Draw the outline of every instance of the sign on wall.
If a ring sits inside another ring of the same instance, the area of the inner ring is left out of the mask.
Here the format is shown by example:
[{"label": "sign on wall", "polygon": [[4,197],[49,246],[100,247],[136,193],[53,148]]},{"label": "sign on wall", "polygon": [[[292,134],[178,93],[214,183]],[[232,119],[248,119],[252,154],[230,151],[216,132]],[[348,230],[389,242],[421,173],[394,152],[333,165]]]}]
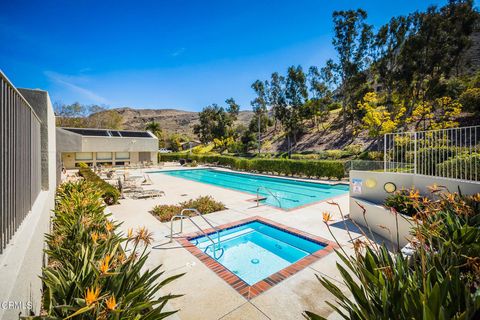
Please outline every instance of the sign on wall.
[{"label": "sign on wall", "polygon": [[363,179],[355,178],[353,178],[352,181],[352,189],[353,193],[360,194],[362,193],[362,189]]}]

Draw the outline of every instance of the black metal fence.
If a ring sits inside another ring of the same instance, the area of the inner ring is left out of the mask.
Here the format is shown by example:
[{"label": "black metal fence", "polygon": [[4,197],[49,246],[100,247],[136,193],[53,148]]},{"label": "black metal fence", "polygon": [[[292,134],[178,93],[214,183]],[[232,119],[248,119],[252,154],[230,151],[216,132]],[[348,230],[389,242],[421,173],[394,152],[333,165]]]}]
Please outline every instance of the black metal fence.
[{"label": "black metal fence", "polygon": [[23,220],[30,211],[41,189],[41,155],[40,126],[41,122],[29,104],[21,95],[4,74],[0,70],[0,219],[0,252],[1,254]]}]

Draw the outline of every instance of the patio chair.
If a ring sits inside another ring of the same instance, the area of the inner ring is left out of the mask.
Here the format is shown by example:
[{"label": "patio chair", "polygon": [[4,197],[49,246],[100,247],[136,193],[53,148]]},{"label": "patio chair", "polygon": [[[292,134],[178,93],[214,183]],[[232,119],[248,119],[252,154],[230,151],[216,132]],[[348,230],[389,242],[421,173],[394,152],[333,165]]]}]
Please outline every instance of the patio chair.
[{"label": "patio chair", "polygon": [[144,179],[142,183],[140,184],[145,185],[153,185],[153,182],[148,174],[145,174],[144,177]]},{"label": "patio chair", "polygon": [[144,190],[140,192],[136,192],[132,194],[132,198],[135,199],[144,199],[157,197],[164,196],[165,194],[165,192],[160,190],[154,189],[150,189],[148,190]]}]

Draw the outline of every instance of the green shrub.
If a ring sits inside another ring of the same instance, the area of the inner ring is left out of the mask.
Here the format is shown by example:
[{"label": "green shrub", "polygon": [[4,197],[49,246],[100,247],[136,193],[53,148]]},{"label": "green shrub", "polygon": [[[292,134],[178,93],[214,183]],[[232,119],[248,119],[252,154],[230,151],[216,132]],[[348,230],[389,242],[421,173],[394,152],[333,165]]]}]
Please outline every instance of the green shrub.
[{"label": "green shrub", "polygon": [[357,155],[361,153],[363,149],[363,146],[359,144],[352,144],[345,147],[344,151],[352,155]]},{"label": "green shrub", "polygon": [[151,211],[152,214],[159,217],[160,221],[165,222],[170,221],[171,218],[176,215],[180,213],[183,208],[182,208],[178,205],[156,205]]},{"label": "green shrub", "polygon": [[[441,171],[444,167],[439,166],[443,161],[451,159],[460,159],[465,156],[461,155],[469,152],[469,150],[464,148],[456,147],[440,146],[442,147],[428,147],[419,149],[417,153],[417,173],[421,174],[438,176],[443,175]],[[413,163],[414,159],[413,160],[414,155],[413,151],[405,155],[406,161],[407,162]]]},{"label": "green shrub", "polygon": [[336,160],[342,158],[343,154],[343,151],[338,149],[333,149],[331,150],[326,150],[325,152],[328,158]]},{"label": "green shrub", "polygon": [[317,160],[319,159],[319,155],[317,154],[292,154],[291,157],[291,159],[300,160]]},{"label": "green shrub", "polygon": [[54,215],[50,234],[46,235],[48,266],[44,267],[41,278],[44,286],[42,308],[47,317],[35,317],[29,319],[60,319],[71,318],[84,320],[95,319],[162,319],[176,312],[163,311],[166,302],[178,296],[170,295],[158,296],[162,287],[180,276],[172,276],[159,281],[162,274],[159,270],[160,266],[145,271],[145,263],[148,257],[146,249],[152,240],[152,235],[146,229],[142,228],[124,235],[116,233],[119,224],[110,220],[110,215],[104,213],[105,206],[101,197],[103,192],[94,182],[82,181],[76,183],[67,183],[60,186],[57,191]]},{"label": "green shrub", "polygon": [[383,152],[379,151],[365,151],[361,153],[360,153],[358,157],[358,159],[363,160],[378,161],[382,161],[384,160],[384,156]]},{"label": "green shrub", "polygon": [[213,197],[209,196],[201,196],[196,199],[191,199],[187,201],[183,202],[179,204],[182,208],[192,208],[196,209],[203,214],[206,214],[218,211],[225,210],[226,208],[224,204],[220,202],[214,200]]},{"label": "green shrub", "polygon": [[82,162],[78,163],[78,166],[81,168],[89,168],[89,167],[86,163]]},{"label": "green shrub", "polygon": [[[192,199],[184,202],[182,202],[177,205],[158,205],[153,208],[150,212],[154,215],[158,217],[160,221],[165,222],[169,221],[172,217],[181,213],[182,209],[192,208],[198,210],[202,214],[206,214],[227,209],[223,203],[216,201],[210,196],[201,196],[196,199]],[[187,212],[184,214],[191,215],[195,215],[191,212]]]},{"label": "green shrub", "polygon": [[418,190],[413,188],[408,190],[406,189],[402,189],[397,191],[392,194],[387,196],[384,203],[387,208],[391,208],[395,209],[399,213],[408,216],[412,217],[416,215],[418,211],[423,210],[424,207],[421,202],[417,201],[420,196]]},{"label": "green shrub", "polygon": [[464,109],[464,110],[472,112],[479,113],[480,111],[480,88],[471,88],[466,90],[459,96],[459,101],[462,105]]},{"label": "green shrub", "polygon": [[190,167],[197,167],[198,165],[197,161],[195,160],[191,161],[193,162],[186,164]]},{"label": "green shrub", "polygon": [[451,178],[462,179],[475,180],[480,181],[480,153],[473,153],[471,154],[464,154],[456,156],[448,160],[441,163],[437,164],[435,169],[438,174],[444,177]]},{"label": "green shrub", "polygon": [[95,184],[98,189],[102,190],[102,197],[107,205],[112,205],[118,202],[119,197],[120,199],[120,194],[119,190],[115,187],[106,182],[102,179],[88,167],[81,167],[79,170],[79,174],[86,180]]},{"label": "green shrub", "polygon": [[[227,156],[213,155],[191,155],[190,158],[200,163],[215,164],[219,166],[226,167],[236,170],[284,175],[301,176],[321,178],[333,178],[342,179],[345,175],[344,163],[339,161],[317,160],[319,161],[311,160],[273,159],[264,159],[256,158],[250,159]],[[168,154],[161,154],[161,161],[176,161],[185,157],[185,155],[172,153]]]}]

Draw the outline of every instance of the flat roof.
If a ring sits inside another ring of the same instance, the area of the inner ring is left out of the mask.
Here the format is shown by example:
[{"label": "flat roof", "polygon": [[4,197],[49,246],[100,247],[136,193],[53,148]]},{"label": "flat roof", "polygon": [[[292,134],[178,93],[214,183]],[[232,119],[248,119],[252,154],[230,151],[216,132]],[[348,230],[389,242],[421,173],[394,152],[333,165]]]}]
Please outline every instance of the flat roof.
[{"label": "flat roof", "polygon": [[139,138],[155,138],[147,131],[143,131],[123,130],[105,129],[83,128],[76,128],[60,127],[61,129],[77,134],[84,136],[105,137],[126,137],[130,138],[134,137]]}]

